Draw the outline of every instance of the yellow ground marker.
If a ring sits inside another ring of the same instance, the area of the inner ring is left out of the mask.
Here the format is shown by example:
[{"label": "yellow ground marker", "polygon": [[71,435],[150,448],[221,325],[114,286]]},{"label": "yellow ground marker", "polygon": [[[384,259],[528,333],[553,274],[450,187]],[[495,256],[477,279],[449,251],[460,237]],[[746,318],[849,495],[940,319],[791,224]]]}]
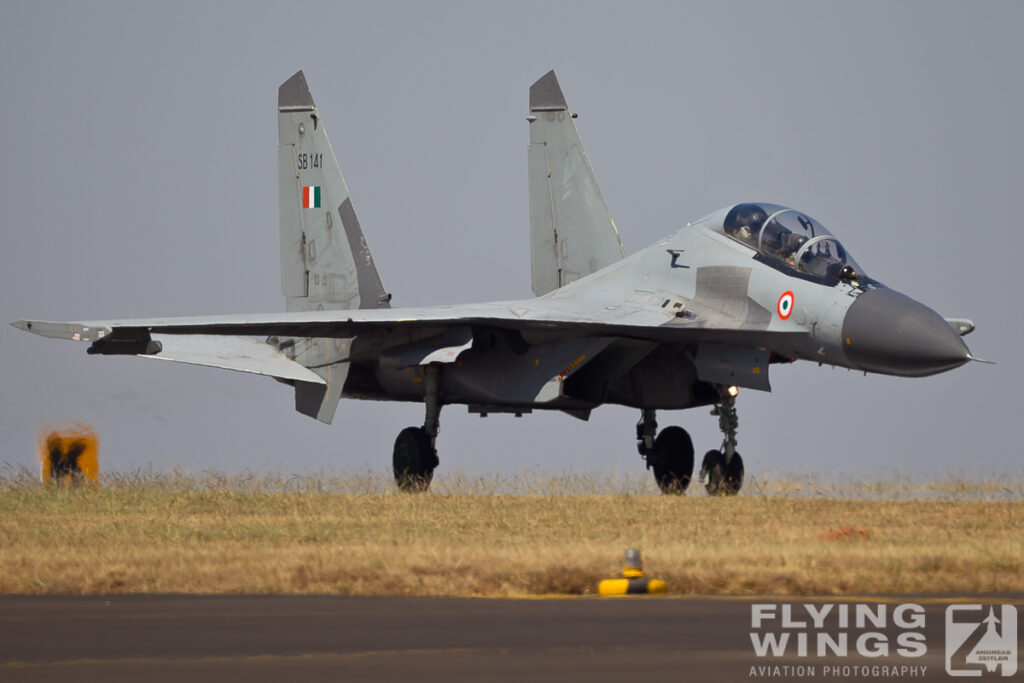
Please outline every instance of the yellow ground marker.
[{"label": "yellow ground marker", "polygon": [[667,585],[663,580],[645,578],[640,557],[639,551],[631,548],[625,551],[626,566],[623,571],[623,578],[603,580],[599,583],[598,591],[601,596],[615,596],[641,594],[664,594],[667,590]]}]

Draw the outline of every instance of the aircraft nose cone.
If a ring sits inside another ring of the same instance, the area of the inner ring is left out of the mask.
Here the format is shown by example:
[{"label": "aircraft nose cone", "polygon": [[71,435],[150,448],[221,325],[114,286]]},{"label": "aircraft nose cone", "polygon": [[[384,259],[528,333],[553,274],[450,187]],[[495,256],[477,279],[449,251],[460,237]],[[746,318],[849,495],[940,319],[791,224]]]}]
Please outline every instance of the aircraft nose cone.
[{"label": "aircraft nose cone", "polygon": [[960,337],[946,321],[933,310],[898,292],[884,288],[877,288],[860,295],[848,310],[843,323],[843,346],[847,356],[854,364],[867,371],[904,376],[927,376],[955,368],[970,360],[970,351]]}]

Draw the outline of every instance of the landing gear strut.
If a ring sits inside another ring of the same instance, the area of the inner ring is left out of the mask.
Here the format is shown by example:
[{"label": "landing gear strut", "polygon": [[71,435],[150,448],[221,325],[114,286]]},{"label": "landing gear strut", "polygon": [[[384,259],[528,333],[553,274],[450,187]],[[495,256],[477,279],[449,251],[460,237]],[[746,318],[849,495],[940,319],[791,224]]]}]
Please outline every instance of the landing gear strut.
[{"label": "landing gear strut", "polygon": [[691,481],[694,463],[694,450],[691,438],[685,430],[677,426],[670,426],[657,433],[657,426],[654,409],[643,409],[641,419],[637,424],[636,430],[638,451],[645,459],[648,468],[653,468],[656,481],[663,494],[683,494]]},{"label": "landing gear strut", "polygon": [[395,441],[393,453],[393,468],[395,480],[400,490],[407,492],[423,492],[427,490],[432,479],[433,471],[439,464],[436,448],[436,441],[439,430],[439,421],[441,406],[439,391],[439,367],[428,365],[425,369],[425,421],[423,427],[409,427],[401,431]]},{"label": "landing gear strut", "polygon": [[735,407],[735,400],[738,390],[734,387],[719,387],[720,401],[710,413],[719,417],[719,426],[723,434],[722,450],[709,450],[704,457],[699,475],[699,479],[704,485],[709,495],[719,496],[736,495],[742,486],[744,475],[744,467],[742,458],[736,450],[736,432],[738,428],[738,416]]}]

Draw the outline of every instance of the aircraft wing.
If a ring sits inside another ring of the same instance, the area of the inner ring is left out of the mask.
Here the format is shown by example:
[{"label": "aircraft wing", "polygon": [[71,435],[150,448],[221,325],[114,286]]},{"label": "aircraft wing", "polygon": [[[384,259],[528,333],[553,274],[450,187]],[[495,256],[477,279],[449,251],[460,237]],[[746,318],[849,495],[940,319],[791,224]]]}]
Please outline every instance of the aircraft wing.
[{"label": "aircraft wing", "polygon": [[615,337],[672,344],[707,343],[731,344],[772,348],[777,343],[784,347],[807,336],[805,331],[705,327],[702,321],[670,316],[649,307],[625,305],[603,307],[597,312],[576,309],[552,302],[539,306],[537,300],[516,301],[414,308],[343,310],[68,322],[22,320],[10,324],[43,337],[93,342],[95,353],[123,353],[154,356],[161,351],[152,344],[155,336],[182,335],[266,337],[270,336],[330,338],[349,338],[370,332],[417,328],[445,329],[457,326],[477,326],[528,332],[545,332],[567,337]]}]

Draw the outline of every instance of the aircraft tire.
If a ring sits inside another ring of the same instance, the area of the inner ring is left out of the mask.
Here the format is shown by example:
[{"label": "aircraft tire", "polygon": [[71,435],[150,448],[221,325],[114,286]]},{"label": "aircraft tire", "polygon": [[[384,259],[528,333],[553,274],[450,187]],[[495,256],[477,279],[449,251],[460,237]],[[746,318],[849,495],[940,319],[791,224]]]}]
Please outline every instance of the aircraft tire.
[{"label": "aircraft tire", "polygon": [[729,496],[736,495],[742,487],[745,471],[742,458],[738,452],[734,454],[730,464],[726,466],[724,454],[717,450],[712,450],[707,452],[702,463],[701,476],[705,483],[705,487],[708,494],[714,496]]},{"label": "aircraft tire", "polygon": [[652,466],[656,481],[663,494],[672,495],[681,495],[685,492],[692,478],[694,462],[694,448],[690,436],[682,427],[671,426],[662,430],[655,439]]},{"label": "aircraft tire", "polygon": [[434,469],[438,463],[437,455],[424,429],[420,427],[407,427],[399,433],[395,441],[393,453],[393,470],[396,483],[401,491],[410,493],[425,492],[429,487]]}]

